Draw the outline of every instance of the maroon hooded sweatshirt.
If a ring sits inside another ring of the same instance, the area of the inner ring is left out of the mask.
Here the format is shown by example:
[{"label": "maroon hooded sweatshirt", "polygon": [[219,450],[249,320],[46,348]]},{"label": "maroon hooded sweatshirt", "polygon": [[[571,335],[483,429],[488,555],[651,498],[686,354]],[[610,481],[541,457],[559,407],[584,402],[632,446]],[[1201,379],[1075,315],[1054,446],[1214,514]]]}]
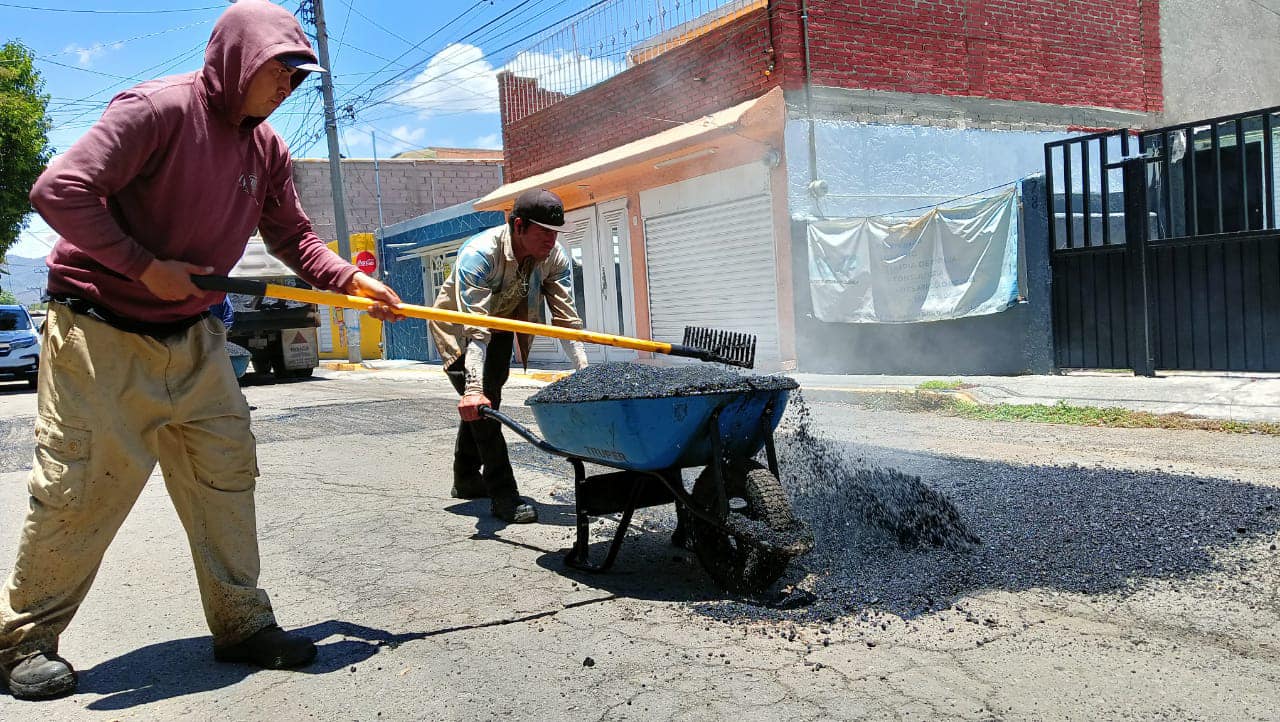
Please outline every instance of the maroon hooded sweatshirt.
[{"label": "maroon hooded sweatshirt", "polygon": [[[244,117],[241,112],[252,75],[268,61],[285,54],[316,58],[298,22],[287,10],[264,0],[240,0],[226,10],[214,27],[201,71],[145,82],[114,97],[99,121],[77,142],[49,165],[31,190],[30,202],[60,236],[47,259],[49,292],[82,297],[130,320],[162,324],[197,316],[224,296],[209,292],[180,301],[159,300],[138,279],[153,259],[176,260],[210,267],[223,276],[238,262],[254,229],[258,228],[270,251],[316,288],[340,291],[357,271],[318,239],[293,186],[291,162],[285,142],[262,118]],[[295,89],[306,73],[294,75]]]}]

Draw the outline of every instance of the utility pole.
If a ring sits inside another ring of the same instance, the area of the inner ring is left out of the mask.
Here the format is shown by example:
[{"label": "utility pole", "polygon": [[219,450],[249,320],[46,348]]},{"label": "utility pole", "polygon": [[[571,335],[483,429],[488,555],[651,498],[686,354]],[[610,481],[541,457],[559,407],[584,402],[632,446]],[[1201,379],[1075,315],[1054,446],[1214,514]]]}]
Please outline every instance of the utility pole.
[{"label": "utility pole", "polygon": [[[328,49],[328,39],[323,4],[323,0],[310,0],[314,17],[319,63],[329,71],[320,74],[329,157],[329,164],[335,227],[340,257],[349,262],[353,262],[345,211],[345,205],[333,88],[334,69],[330,61]],[[347,329],[348,360],[353,363],[361,362],[360,312],[350,309],[344,309],[344,324]]]}]

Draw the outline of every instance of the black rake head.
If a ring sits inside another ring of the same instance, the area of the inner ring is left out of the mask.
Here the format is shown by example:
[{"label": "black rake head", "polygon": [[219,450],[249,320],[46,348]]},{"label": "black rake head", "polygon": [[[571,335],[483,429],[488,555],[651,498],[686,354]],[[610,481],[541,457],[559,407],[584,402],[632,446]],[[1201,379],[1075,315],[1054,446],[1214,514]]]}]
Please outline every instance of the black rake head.
[{"label": "black rake head", "polygon": [[698,357],[706,360],[744,368],[753,368],[754,364],[757,340],[755,335],[700,327],[685,327],[684,332],[683,346],[698,353]]}]

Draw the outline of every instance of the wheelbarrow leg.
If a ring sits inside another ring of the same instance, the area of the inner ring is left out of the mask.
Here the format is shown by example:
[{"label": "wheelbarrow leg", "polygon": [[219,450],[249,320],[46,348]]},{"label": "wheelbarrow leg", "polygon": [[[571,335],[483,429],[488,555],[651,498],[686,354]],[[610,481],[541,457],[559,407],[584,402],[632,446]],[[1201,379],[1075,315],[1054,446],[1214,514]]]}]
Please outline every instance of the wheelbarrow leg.
[{"label": "wheelbarrow leg", "polygon": [[580,564],[586,564],[589,546],[589,516],[585,513],[579,500],[582,499],[581,486],[585,479],[585,473],[583,462],[578,459],[569,459],[574,469],[576,524],[576,534],[575,543],[566,556],[566,562],[569,566],[576,567]]},{"label": "wheelbarrow leg", "polygon": [[[577,532],[575,543],[566,555],[565,560],[566,565],[576,569],[592,572],[604,572],[611,568],[617,556],[631,522],[640,491],[644,485],[643,478],[639,476],[632,484],[626,507],[622,514],[605,559],[601,565],[592,565],[589,560],[589,532],[590,518],[580,503],[581,494],[575,493]],[[575,469],[575,492],[579,492],[585,477],[581,461],[572,459]]]}]

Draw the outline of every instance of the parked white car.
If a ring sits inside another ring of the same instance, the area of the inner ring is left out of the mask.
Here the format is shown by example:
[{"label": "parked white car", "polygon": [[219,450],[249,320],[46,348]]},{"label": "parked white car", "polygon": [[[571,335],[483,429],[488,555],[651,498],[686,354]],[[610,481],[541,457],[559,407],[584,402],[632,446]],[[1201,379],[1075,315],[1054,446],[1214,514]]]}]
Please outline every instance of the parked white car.
[{"label": "parked white car", "polygon": [[37,374],[41,343],[40,334],[30,315],[22,305],[0,305],[0,381],[11,380],[25,380],[30,388],[37,387]]}]

